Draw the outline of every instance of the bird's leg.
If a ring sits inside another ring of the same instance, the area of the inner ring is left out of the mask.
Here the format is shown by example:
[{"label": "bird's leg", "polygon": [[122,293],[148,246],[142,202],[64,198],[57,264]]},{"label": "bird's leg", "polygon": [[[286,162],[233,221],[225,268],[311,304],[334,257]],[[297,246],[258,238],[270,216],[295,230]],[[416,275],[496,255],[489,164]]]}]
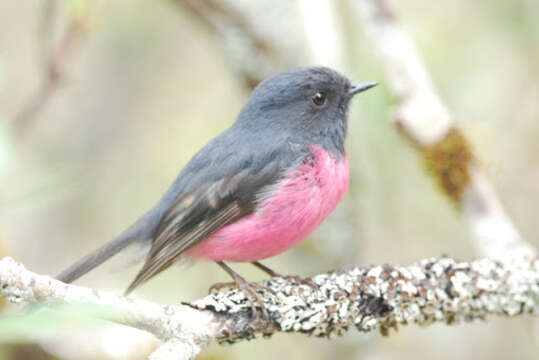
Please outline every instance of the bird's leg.
[{"label": "bird's leg", "polygon": [[307,285],[313,289],[317,289],[317,285],[313,282],[311,278],[303,278],[299,276],[295,275],[282,275],[276,272],[265,265],[257,261],[251,263],[258,268],[272,277],[280,277],[290,281],[294,281],[300,284]]},{"label": "bird's leg", "polygon": [[256,291],[256,289],[262,289],[272,291],[266,287],[262,285],[254,283],[248,283],[245,279],[235,272],[227,265],[224,262],[220,261],[217,264],[231,276],[234,281],[233,283],[216,283],[210,287],[210,292],[213,290],[219,290],[226,287],[234,286],[243,291],[246,296],[250,302],[253,315],[256,313],[256,309],[255,302],[260,306],[262,313],[263,317],[267,320],[269,320],[269,315],[261,297]]},{"label": "bird's leg", "polygon": [[250,263],[252,264],[267,274],[272,277],[283,277],[281,275],[265,265],[257,261],[253,262]]}]

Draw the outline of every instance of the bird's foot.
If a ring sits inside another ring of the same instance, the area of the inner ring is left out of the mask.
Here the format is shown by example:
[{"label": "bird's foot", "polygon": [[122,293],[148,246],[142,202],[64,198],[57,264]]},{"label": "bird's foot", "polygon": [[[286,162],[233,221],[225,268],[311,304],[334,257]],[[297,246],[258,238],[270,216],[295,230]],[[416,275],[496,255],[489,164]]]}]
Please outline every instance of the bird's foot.
[{"label": "bird's foot", "polygon": [[255,305],[256,302],[258,304],[263,317],[266,321],[270,320],[269,314],[261,296],[256,290],[264,289],[266,290],[270,289],[265,286],[259,284],[253,283],[249,283],[242,278],[237,283],[237,285],[240,290],[242,290],[245,295],[250,303],[252,312],[253,315],[257,313],[257,308]]},{"label": "bird's foot", "polygon": [[[224,289],[229,289],[233,288],[240,289],[242,288],[237,283],[233,281],[234,282],[219,282],[214,284],[209,287],[208,293],[212,294],[211,293],[220,291]],[[252,288],[269,292],[275,295],[275,291],[271,288],[267,286],[257,283],[248,283]]]},{"label": "bird's foot", "polygon": [[208,293],[211,294],[211,293],[221,291],[222,289],[233,288],[237,288],[237,284],[234,282],[219,282],[210,286],[209,290],[208,288]]},{"label": "bird's foot", "polygon": [[236,288],[242,291],[250,303],[251,309],[253,316],[260,312],[265,320],[269,322],[270,318],[262,297],[258,291],[267,291],[273,294],[275,294],[274,290],[264,285],[256,283],[250,283],[238,274],[233,271],[228,266],[221,262],[222,263],[218,263],[221,267],[227,271],[234,281],[233,282],[217,283],[210,287],[209,292],[218,291],[225,288]]},{"label": "bird's foot", "polygon": [[266,266],[259,262],[251,263],[272,277],[280,277],[291,282],[295,282],[301,285],[306,285],[310,287],[314,290],[318,290],[318,287],[309,276],[305,278],[295,275],[282,275],[278,273]]},{"label": "bird's foot", "polygon": [[302,277],[295,275],[276,275],[287,280],[291,282],[295,282],[301,285],[305,285],[310,287],[310,288],[314,290],[318,290],[318,287],[316,283],[315,284],[311,277]]}]

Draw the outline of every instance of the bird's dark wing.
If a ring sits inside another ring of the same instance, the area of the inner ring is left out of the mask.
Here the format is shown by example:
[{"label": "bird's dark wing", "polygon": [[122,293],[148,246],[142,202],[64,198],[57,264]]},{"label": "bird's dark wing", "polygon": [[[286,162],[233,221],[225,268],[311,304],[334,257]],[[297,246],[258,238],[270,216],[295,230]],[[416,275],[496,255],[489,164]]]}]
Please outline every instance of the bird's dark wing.
[{"label": "bird's dark wing", "polygon": [[[221,177],[215,177],[192,190],[187,190],[180,194],[164,214],[155,234],[150,251],[142,268],[126,291],[126,295],[138,286],[175,262],[181,254],[225,225],[232,223],[244,216],[253,212],[256,206],[258,195],[268,186],[276,183],[283,174],[282,162],[273,157],[264,161],[256,161],[260,166],[246,166],[222,172]],[[211,174],[215,175],[215,168]]]}]

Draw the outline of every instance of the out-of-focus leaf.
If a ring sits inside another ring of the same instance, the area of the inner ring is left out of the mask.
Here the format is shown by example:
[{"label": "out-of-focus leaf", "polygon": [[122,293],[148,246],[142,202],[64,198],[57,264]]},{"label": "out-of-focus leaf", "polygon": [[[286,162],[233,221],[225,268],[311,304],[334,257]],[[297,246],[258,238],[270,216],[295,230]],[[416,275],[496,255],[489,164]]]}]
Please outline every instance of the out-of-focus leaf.
[{"label": "out-of-focus leaf", "polygon": [[98,318],[111,320],[118,319],[122,316],[122,311],[114,308],[81,303],[66,306],[62,305],[42,307],[30,309],[21,314],[13,314],[0,316],[0,343],[18,343],[31,341],[38,337],[54,336],[60,326],[73,325],[94,325],[99,323]]}]

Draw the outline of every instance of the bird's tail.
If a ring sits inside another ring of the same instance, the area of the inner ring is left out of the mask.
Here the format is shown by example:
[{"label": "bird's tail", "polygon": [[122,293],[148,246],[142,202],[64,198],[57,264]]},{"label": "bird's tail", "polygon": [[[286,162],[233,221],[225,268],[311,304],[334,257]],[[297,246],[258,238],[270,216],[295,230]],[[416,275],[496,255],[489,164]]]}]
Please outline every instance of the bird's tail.
[{"label": "bird's tail", "polygon": [[161,221],[163,215],[176,197],[175,192],[169,193],[170,189],[157,204],[122,233],[117,237],[81,259],[59,274],[56,278],[63,282],[69,283],[79,278],[112,257],[125,248],[132,244],[137,243],[144,245],[150,243],[153,236]]},{"label": "bird's tail", "polygon": [[160,221],[154,212],[150,212],[142,217],[130,227],[117,237],[81,259],[73,264],[55,278],[65,283],[69,283],[79,278],[101,264],[109,259],[128,246],[134,243],[150,239],[156,225]]},{"label": "bird's tail", "polygon": [[56,278],[61,281],[67,283],[74,281],[101,264],[106,261],[137,239],[130,236],[123,236],[121,235],[117,238],[105,244],[96,250],[76,262],[59,274]]}]

